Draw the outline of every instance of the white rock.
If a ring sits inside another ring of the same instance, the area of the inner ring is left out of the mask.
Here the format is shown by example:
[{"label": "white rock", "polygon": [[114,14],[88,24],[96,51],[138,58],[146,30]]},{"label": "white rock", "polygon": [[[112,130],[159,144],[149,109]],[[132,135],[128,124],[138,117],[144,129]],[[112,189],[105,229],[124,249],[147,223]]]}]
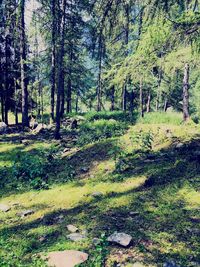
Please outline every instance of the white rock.
[{"label": "white rock", "polygon": [[65,250],[67,251],[57,252],[51,252],[46,256],[42,256],[43,259],[48,261],[47,263],[49,267],[74,267],[78,265],[79,264],[86,262],[88,258],[88,254],[79,251],[69,250]]},{"label": "white rock", "polygon": [[103,193],[101,192],[94,192],[90,195],[93,197],[97,197],[96,198],[103,196]]},{"label": "white rock", "polygon": [[75,242],[80,241],[86,238],[86,236],[82,234],[78,233],[73,233],[66,236],[68,237],[66,238],[70,239],[70,240]]},{"label": "white rock", "polygon": [[27,210],[17,213],[17,216],[24,218],[24,217],[34,214],[34,211],[32,210]]},{"label": "white rock", "polygon": [[5,212],[7,212],[12,208],[10,207],[9,206],[4,204],[0,204],[0,211]]},{"label": "white rock", "polygon": [[116,243],[122,246],[126,247],[131,243],[132,239],[133,238],[129,235],[128,234],[115,232],[115,233],[108,237],[108,239],[107,239],[109,242]]},{"label": "white rock", "polygon": [[67,227],[68,231],[72,233],[76,233],[78,230],[78,228],[76,226],[72,225],[67,225]]},{"label": "white rock", "polygon": [[2,134],[6,133],[8,127],[4,122],[0,122],[0,134]]}]

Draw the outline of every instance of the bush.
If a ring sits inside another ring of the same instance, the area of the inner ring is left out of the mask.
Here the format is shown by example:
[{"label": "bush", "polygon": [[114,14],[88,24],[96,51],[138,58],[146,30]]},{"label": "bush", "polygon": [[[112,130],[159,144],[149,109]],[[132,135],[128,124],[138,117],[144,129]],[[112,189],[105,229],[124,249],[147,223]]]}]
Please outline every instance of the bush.
[{"label": "bush", "polygon": [[78,143],[79,146],[104,139],[119,136],[125,133],[128,128],[128,124],[121,122],[116,122],[118,121],[112,119],[108,120],[105,120],[101,119],[103,120],[99,120],[92,122],[87,122],[82,124],[80,128],[79,134]]},{"label": "bush", "polygon": [[43,150],[40,150],[37,154],[33,154],[27,153],[22,155],[18,154],[15,160],[11,169],[11,173],[13,178],[18,182],[16,183],[22,187],[25,186],[29,186],[34,189],[47,189],[48,187],[48,174],[54,165],[55,161],[52,161],[52,155],[53,151],[51,149],[47,152]]}]

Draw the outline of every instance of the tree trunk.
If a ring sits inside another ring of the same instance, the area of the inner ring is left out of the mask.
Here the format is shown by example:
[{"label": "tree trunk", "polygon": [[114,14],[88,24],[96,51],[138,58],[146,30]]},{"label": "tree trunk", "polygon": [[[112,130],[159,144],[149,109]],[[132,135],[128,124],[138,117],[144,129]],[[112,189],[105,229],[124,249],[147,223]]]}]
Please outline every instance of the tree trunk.
[{"label": "tree trunk", "polygon": [[22,124],[25,128],[25,126],[29,126],[28,111],[28,81],[26,76],[27,74],[26,54],[26,45],[25,26],[25,21],[24,17],[25,9],[25,0],[21,0],[20,5],[20,54],[21,74],[21,80],[22,100]]},{"label": "tree trunk", "polygon": [[75,109],[77,115],[79,108],[79,91],[77,91],[76,98],[76,104]]},{"label": "tree trunk", "polygon": [[149,89],[147,103],[147,107],[146,112],[149,113],[150,113],[151,109],[151,94]]},{"label": "tree trunk", "polygon": [[65,92],[64,87],[65,83],[64,78],[64,72],[62,78],[61,94],[61,103],[60,114],[61,118],[63,118],[65,110]]},{"label": "tree trunk", "polygon": [[57,93],[56,112],[56,122],[55,139],[60,139],[60,117],[61,99],[63,77],[63,75],[64,69],[63,71],[64,51],[65,32],[65,18],[66,4],[66,0],[63,0],[62,3],[62,16],[60,28],[59,48],[58,51],[59,51],[58,56],[58,72],[57,89]]},{"label": "tree trunk", "polygon": [[114,111],[115,107],[115,87],[113,84],[111,91],[111,106],[110,110],[113,111]]},{"label": "tree trunk", "polygon": [[71,79],[72,78],[68,77],[67,88],[67,113],[71,113],[72,111],[71,100],[72,94],[71,96],[72,92],[72,88]]},{"label": "tree trunk", "polygon": [[141,117],[144,117],[143,100],[143,82],[141,77],[140,82],[140,111]]},{"label": "tree trunk", "polygon": [[165,97],[164,106],[164,112],[167,112],[168,105],[168,101],[167,97]]},{"label": "tree trunk", "polygon": [[56,72],[56,10],[55,0],[51,0],[51,5],[52,23],[52,37],[51,35],[52,40],[51,40],[52,42],[51,47],[52,45],[51,64],[51,117],[52,121],[54,121],[54,117],[55,101],[55,88],[56,80],[55,76]]},{"label": "tree trunk", "polygon": [[99,41],[99,69],[98,78],[97,95],[97,111],[100,112],[101,110],[101,106],[102,90],[102,29],[100,30]]},{"label": "tree trunk", "polygon": [[122,92],[122,109],[125,113],[126,112],[127,106],[127,93],[126,84],[124,84]]},{"label": "tree trunk", "polygon": [[184,72],[183,87],[183,117],[184,121],[187,121],[189,118],[189,74],[190,70],[189,65],[190,64],[186,63],[184,68]]},{"label": "tree trunk", "polygon": [[130,113],[133,114],[134,108],[134,91],[132,90],[130,94]]}]

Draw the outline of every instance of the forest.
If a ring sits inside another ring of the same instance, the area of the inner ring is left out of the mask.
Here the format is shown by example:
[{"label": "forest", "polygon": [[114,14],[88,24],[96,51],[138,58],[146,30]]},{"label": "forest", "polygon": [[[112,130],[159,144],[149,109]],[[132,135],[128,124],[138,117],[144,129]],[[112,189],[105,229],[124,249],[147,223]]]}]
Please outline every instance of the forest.
[{"label": "forest", "polygon": [[200,267],[200,62],[200,0],[0,0],[0,267],[76,267]]}]

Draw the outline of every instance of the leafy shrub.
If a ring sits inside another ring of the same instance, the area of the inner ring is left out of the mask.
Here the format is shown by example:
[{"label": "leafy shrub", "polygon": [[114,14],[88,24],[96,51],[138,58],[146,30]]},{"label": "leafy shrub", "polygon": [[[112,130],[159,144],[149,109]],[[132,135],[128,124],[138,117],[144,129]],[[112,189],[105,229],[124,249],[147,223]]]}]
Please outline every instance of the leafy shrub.
[{"label": "leafy shrub", "polygon": [[99,120],[92,122],[87,122],[82,124],[80,128],[79,134],[78,143],[79,146],[104,139],[119,136],[125,133],[125,132],[128,128],[128,126],[126,123],[118,122],[117,121],[112,119],[108,120],[105,120],[101,119],[103,120]]},{"label": "leafy shrub", "polygon": [[152,150],[152,146],[154,139],[153,133],[151,131],[147,132],[145,132],[141,130],[142,131],[138,131],[140,132],[134,134],[131,139],[132,139],[132,141],[138,149],[143,150],[141,151],[145,151]]},{"label": "leafy shrub", "polygon": [[21,182],[21,186],[23,186],[23,184],[28,184],[31,188],[36,189],[44,189],[48,188],[48,175],[53,165],[54,167],[55,162],[56,161],[52,160],[52,155],[53,151],[51,150],[47,152],[43,150],[40,150],[37,154],[33,154],[27,153],[22,155],[18,154],[15,160],[11,169],[12,175],[17,182]]}]

